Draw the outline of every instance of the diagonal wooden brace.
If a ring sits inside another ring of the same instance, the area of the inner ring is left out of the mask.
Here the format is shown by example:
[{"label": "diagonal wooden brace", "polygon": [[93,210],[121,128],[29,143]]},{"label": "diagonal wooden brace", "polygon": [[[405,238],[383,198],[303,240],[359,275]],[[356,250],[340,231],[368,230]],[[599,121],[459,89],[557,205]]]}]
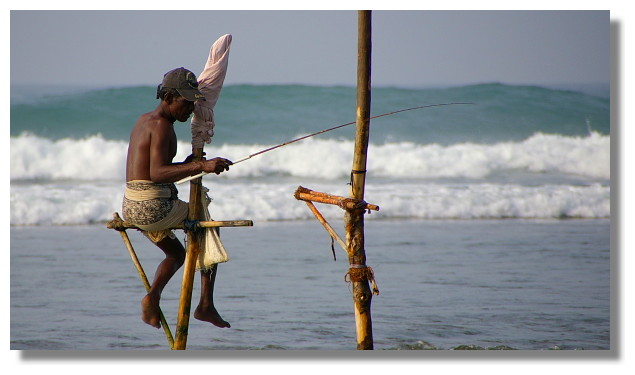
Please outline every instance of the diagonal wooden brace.
[{"label": "diagonal wooden brace", "polygon": [[[124,229],[117,229],[119,232],[127,249],[135,267],[143,284],[145,288],[146,292],[150,292],[151,286],[137,256],[135,251],[129,238],[124,227]],[[161,324],[163,328],[166,336],[171,349],[174,345],[174,339],[171,332],[168,324],[161,309],[159,307],[160,318]],[[123,222],[117,213],[115,213],[113,221],[119,221]]]},{"label": "diagonal wooden brace", "polygon": [[348,255],[348,250],[345,242],[341,239],[337,233],[316,208],[311,201],[304,201],[318,220],[324,227],[333,239],[337,241],[344,250]]}]

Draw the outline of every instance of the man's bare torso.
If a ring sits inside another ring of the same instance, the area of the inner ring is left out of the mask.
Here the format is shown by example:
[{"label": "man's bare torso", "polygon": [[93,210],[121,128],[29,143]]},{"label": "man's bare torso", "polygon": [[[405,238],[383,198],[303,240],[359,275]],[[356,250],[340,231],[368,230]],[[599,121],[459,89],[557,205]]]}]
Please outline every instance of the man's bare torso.
[{"label": "man's bare torso", "polygon": [[152,180],[151,171],[151,162],[171,163],[176,154],[177,148],[176,135],[173,128],[173,124],[153,111],[145,114],[141,116],[135,125],[131,133],[128,151],[126,174],[126,181],[137,180]]}]

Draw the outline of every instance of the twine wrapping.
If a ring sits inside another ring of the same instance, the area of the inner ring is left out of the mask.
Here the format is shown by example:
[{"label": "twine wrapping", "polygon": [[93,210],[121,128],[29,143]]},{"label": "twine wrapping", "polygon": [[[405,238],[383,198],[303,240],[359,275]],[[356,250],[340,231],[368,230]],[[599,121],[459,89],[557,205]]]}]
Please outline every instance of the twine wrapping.
[{"label": "twine wrapping", "polygon": [[344,280],[349,283],[354,282],[358,282],[369,281],[372,288],[373,294],[379,295],[379,291],[376,283],[374,277],[374,273],[371,267],[364,265],[350,265],[348,273],[344,276]]}]

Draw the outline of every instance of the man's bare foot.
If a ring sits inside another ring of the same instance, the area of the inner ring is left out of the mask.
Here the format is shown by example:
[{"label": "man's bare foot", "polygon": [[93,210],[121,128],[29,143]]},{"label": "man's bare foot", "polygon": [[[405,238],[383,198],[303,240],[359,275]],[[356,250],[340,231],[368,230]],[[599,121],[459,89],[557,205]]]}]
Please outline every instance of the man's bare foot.
[{"label": "man's bare foot", "polygon": [[156,328],[160,328],[161,326],[160,311],[158,301],[154,301],[150,295],[146,295],[141,301],[142,309],[142,320],[146,323]]},{"label": "man's bare foot", "polygon": [[194,313],[194,317],[199,320],[209,322],[218,327],[223,328],[229,328],[231,327],[229,323],[222,319],[217,310],[213,307],[207,309],[203,309],[199,304]]}]

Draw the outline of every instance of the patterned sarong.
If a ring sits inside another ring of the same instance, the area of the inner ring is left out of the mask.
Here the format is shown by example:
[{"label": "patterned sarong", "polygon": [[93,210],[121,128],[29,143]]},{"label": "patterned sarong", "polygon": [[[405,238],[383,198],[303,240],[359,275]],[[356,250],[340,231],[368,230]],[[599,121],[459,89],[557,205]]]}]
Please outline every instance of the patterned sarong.
[{"label": "patterned sarong", "polygon": [[166,237],[175,238],[174,233],[169,228],[182,223],[187,217],[189,208],[187,203],[178,199],[178,191],[173,183],[155,183],[145,180],[127,181],[122,210],[124,219],[134,224],[142,230],[144,234],[153,242],[158,242],[162,240]]},{"label": "patterned sarong", "polygon": [[[126,183],[122,212],[125,220],[134,224],[141,229],[143,234],[153,242],[157,243],[167,237],[176,238],[174,233],[170,228],[182,223],[187,218],[189,210],[189,204],[178,199],[178,191],[173,183],[155,183],[145,180],[134,180]],[[196,270],[208,270],[213,264],[227,262],[229,258],[220,238],[218,228],[207,228],[202,236],[200,244],[200,251],[196,266]],[[207,194],[209,190],[203,186],[201,194],[204,210],[204,220],[212,220],[208,208],[211,200]]]}]

